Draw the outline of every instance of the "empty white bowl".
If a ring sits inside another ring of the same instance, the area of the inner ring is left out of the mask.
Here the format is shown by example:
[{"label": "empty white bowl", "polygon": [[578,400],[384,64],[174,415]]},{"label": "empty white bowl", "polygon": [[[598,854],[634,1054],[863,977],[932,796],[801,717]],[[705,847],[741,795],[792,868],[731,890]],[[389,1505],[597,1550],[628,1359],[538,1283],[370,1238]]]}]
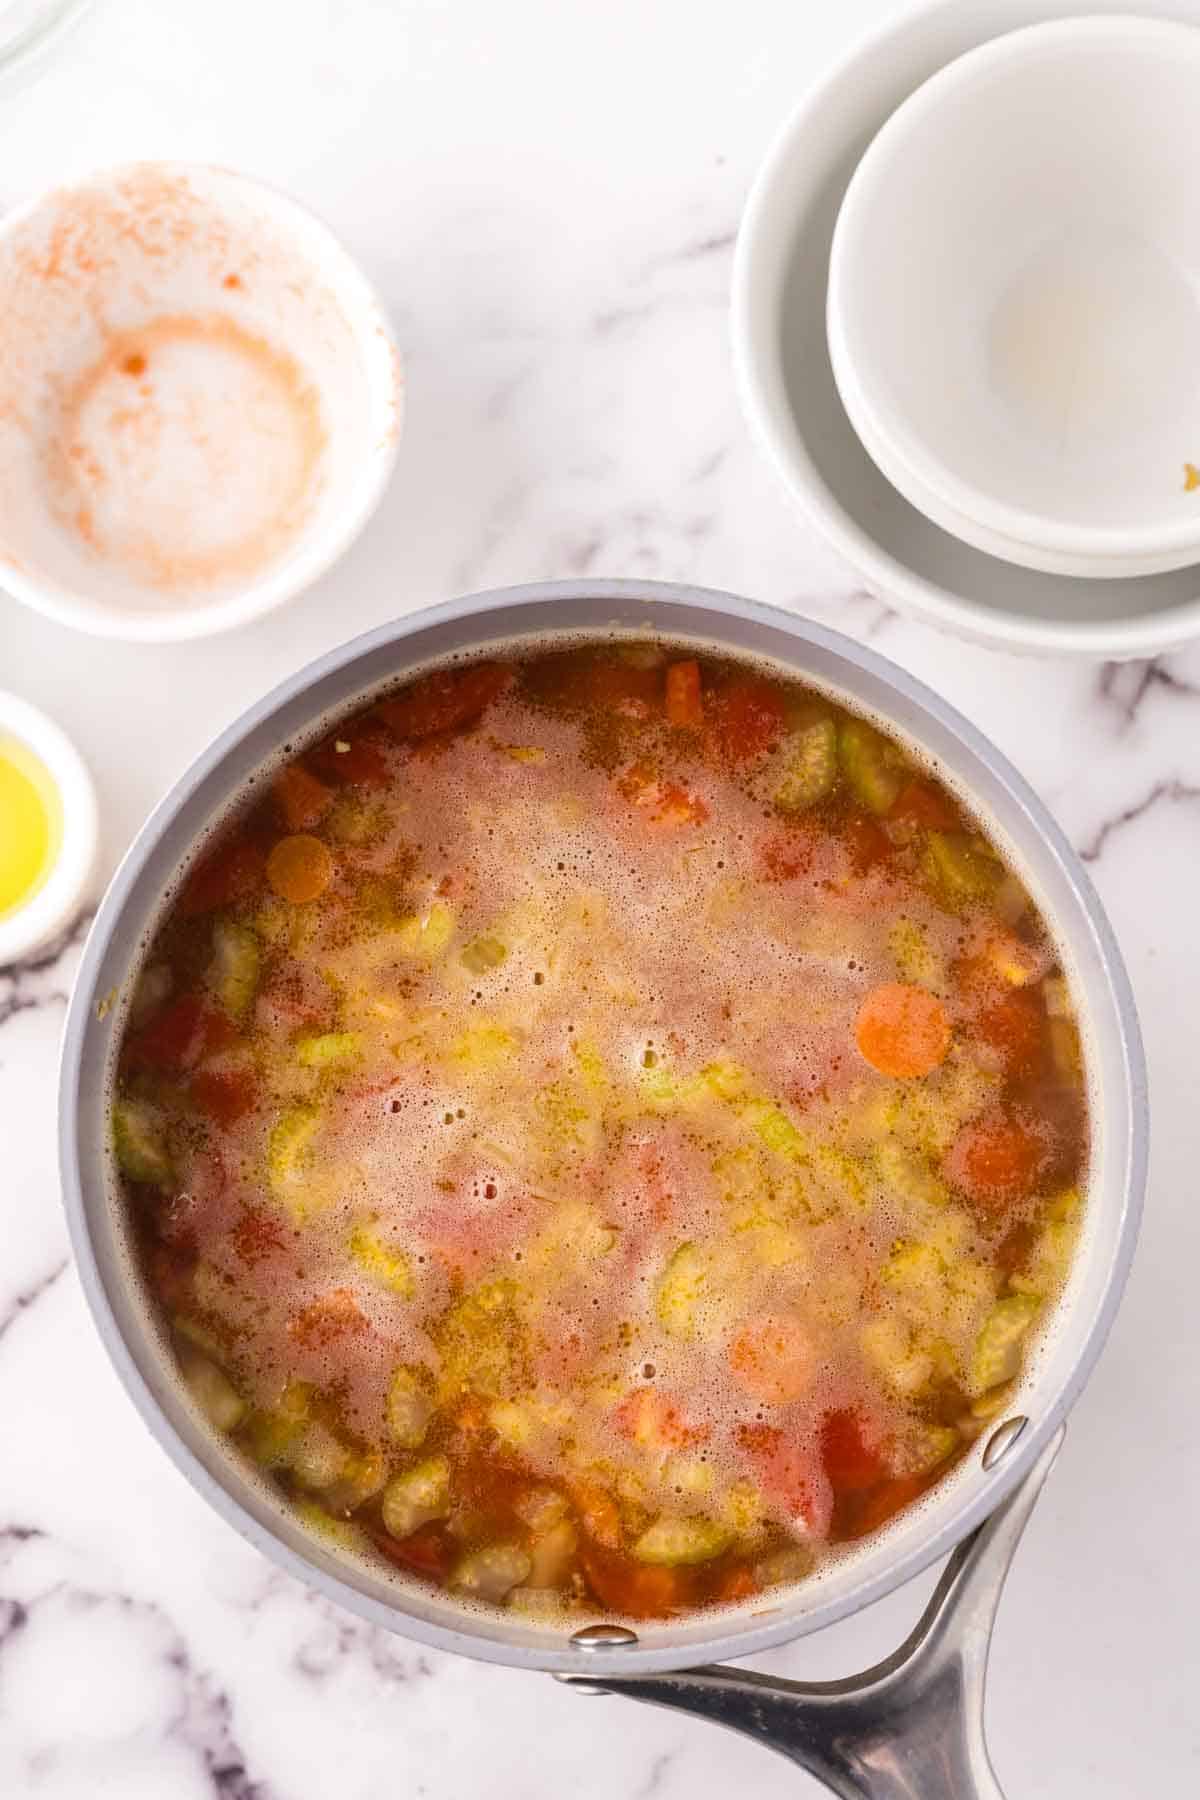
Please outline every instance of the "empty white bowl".
[{"label": "empty white bowl", "polygon": [[240,175],[204,164],[146,163],[97,174],[12,212],[0,225],[0,583],[21,600],[60,621],[95,633],[138,640],[184,640],[259,617],[311,583],[351,541],[375,507],[394,463],[402,416],[400,365],[385,315],[370,285],[327,227],[287,196]]},{"label": "empty white bowl", "polygon": [[1200,216],[1194,194],[1200,111],[1200,30],[1160,19],[1092,16],[1035,26],[989,41],[934,74],[893,113],[868,148],[847,188],[832,242],[828,309],[829,351],[842,402],[871,457],[902,494],[936,524],[990,555],[1050,573],[1122,578],[1181,568],[1200,560],[1200,478],[1187,474],[1200,458]]}]

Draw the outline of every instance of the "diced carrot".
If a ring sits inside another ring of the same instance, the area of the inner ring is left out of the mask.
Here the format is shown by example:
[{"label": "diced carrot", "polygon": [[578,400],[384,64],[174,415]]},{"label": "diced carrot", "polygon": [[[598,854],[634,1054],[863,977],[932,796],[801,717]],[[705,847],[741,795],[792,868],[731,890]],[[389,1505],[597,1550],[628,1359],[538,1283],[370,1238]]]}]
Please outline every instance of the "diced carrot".
[{"label": "diced carrot", "polygon": [[342,1287],[330,1291],[296,1313],[288,1324],[289,1335],[298,1343],[307,1348],[322,1348],[348,1335],[357,1335],[368,1329],[368,1321],[350,1288]]},{"label": "diced carrot", "polygon": [[690,1571],[682,1568],[641,1564],[626,1556],[587,1545],[581,1553],[582,1565],[590,1587],[600,1605],[616,1614],[645,1619],[670,1617],[689,1603],[689,1589],[695,1584]]},{"label": "diced carrot", "polygon": [[391,766],[385,748],[372,734],[361,727],[345,726],[309,751],[309,757],[325,779],[340,786],[377,787],[387,786],[391,778]]},{"label": "diced carrot", "polygon": [[707,1426],[690,1424],[678,1403],[652,1387],[646,1386],[635,1389],[613,1410],[613,1423],[622,1434],[638,1444],[652,1448],[667,1446],[681,1448],[705,1442],[711,1434]]},{"label": "diced carrot", "polygon": [[440,670],[418,682],[394,699],[378,703],[375,711],[395,736],[404,741],[414,741],[463,728],[476,722],[512,680],[512,670],[508,665],[492,662],[481,662],[462,669]]},{"label": "diced carrot", "polygon": [[671,726],[687,729],[696,729],[704,722],[699,663],[692,659],[667,666],[665,681],[665,710],[667,721]]},{"label": "diced carrot", "polygon": [[1035,1072],[1046,1049],[1046,1020],[1044,1007],[1040,994],[1032,988],[1015,988],[982,1011],[975,1022],[975,1031],[980,1038],[999,1054],[1008,1074],[1025,1075]]},{"label": "diced carrot", "polygon": [[257,1086],[254,1074],[250,1069],[233,1069],[229,1070],[200,1070],[192,1078],[190,1089],[193,1100],[199,1108],[222,1127],[230,1125],[254,1108],[257,1096]]},{"label": "diced carrot", "polygon": [[762,1423],[739,1426],[737,1434],[739,1444],[749,1457],[756,1476],[765,1491],[779,1499],[791,1515],[812,1527],[817,1517],[811,1458],[801,1447],[787,1437],[782,1429]]},{"label": "diced carrot", "polygon": [[612,1549],[620,1548],[622,1537],[619,1512],[610,1494],[598,1483],[583,1481],[572,1484],[570,1491],[585,1530],[597,1545]]},{"label": "diced carrot", "polygon": [[443,1526],[435,1522],[423,1526],[404,1540],[398,1540],[379,1527],[367,1527],[372,1540],[383,1555],[400,1568],[431,1579],[440,1579],[448,1573],[454,1553]]},{"label": "diced carrot", "polygon": [[706,713],[709,740],[721,756],[736,763],[763,756],[778,743],[786,724],[786,711],[783,694],[776,684],[763,677],[746,676],[735,678],[710,697]]},{"label": "diced carrot", "polygon": [[891,858],[895,852],[895,846],[878,819],[865,813],[856,812],[848,815],[842,824],[842,833],[854,872],[863,876]]},{"label": "diced carrot", "polygon": [[713,1595],[714,1602],[728,1604],[754,1597],[762,1590],[751,1568],[744,1564],[735,1564],[722,1572]]},{"label": "diced carrot", "polygon": [[276,841],[267,859],[267,878],[272,889],[280,897],[294,904],[301,904],[315,900],[330,886],[335,872],[334,860],[328,848],[319,838],[306,834],[294,834]]},{"label": "diced carrot", "polygon": [[925,989],[906,983],[885,983],[869,991],[861,1004],[854,1033],[860,1053],[870,1065],[888,1077],[908,1079],[926,1076],[943,1061],[950,1046],[951,1032],[946,1010],[939,999]]},{"label": "diced carrot", "polygon": [[236,1030],[228,1015],[195,994],[184,994],[170,1004],[144,1028],[128,1040],[123,1053],[125,1066],[178,1073],[192,1068],[204,1058],[228,1047],[236,1038]]},{"label": "diced carrot", "polygon": [[999,1209],[1034,1192],[1052,1160],[1053,1148],[1045,1129],[1040,1130],[1007,1112],[994,1112],[962,1128],[943,1164],[948,1179],[971,1199],[988,1209]]},{"label": "diced carrot", "polygon": [[318,824],[328,810],[333,800],[332,790],[301,763],[292,763],[281,769],[275,778],[273,785],[275,798],[284,823],[291,832],[307,830]]},{"label": "diced carrot", "polygon": [[264,858],[258,847],[244,839],[235,838],[228,841],[196,867],[186,881],[178,902],[178,916],[186,919],[220,907],[234,905],[252,898],[261,888],[264,877]]},{"label": "diced carrot", "polygon": [[941,831],[961,830],[963,817],[948,794],[927,779],[913,778],[901,791],[889,810],[889,818],[904,821],[928,830]]},{"label": "diced carrot", "polygon": [[866,1441],[860,1416],[854,1411],[843,1408],[827,1412],[821,1426],[820,1439],[823,1465],[835,1494],[860,1491],[873,1486],[885,1476],[886,1470],[880,1455]]},{"label": "diced carrot", "polygon": [[799,1319],[789,1314],[766,1314],[744,1328],[734,1341],[729,1353],[730,1367],[739,1385],[755,1398],[771,1404],[787,1404],[809,1393],[815,1373],[815,1355],[810,1335]]}]

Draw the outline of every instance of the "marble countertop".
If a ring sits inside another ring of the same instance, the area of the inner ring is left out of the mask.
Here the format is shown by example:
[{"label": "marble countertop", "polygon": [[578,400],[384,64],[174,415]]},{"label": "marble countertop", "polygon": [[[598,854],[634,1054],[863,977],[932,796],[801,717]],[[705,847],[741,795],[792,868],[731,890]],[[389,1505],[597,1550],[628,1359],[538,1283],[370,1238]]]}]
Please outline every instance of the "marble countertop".
[{"label": "marble countertop", "polygon": [[[1200,1336],[1196,1076],[1200,965],[1192,938],[1200,879],[1200,650],[1121,668],[1020,661],[943,638],[895,614],[805,532],[748,440],[732,392],[725,319],[732,242],[746,185],[796,91],[858,32],[892,9],[884,0],[804,7],[763,0],[698,10],[682,0],[293,0],[292,5],[106,0],[32,90],[4,96],[0,205],[84,166],[159,154],[221,160],[280,183],[329,216],[385,292],[407,357],[410,411],[395,484],[358,546],[328,578],[276,617],[222,640],[164,649],[92,641],[52,626],[0,596],[0,683],[44,704],[70,730],[97,774],[107,875],[144,815],[211,735],[271,683],[347,635],[457,591],[514,580],[597,573],[696,580],[765,597],[867,638],[967,711],[1030,777],[1091,867],[1128,959],[1147,1039],[1155,1124],[1147,1221],[1126,1302],[1010,1576],[995,1641],[988,1718],[995,1763],[1010,1794],[1096,1800],[1200,1790],[1194,1621],[1200,1609],[1200,1444],[1195,1405]],[[63,951],[0,974],[0,1792],[9,1800],[384,1800],[385,1796],[514,1800],[712,1800],[745,1782],[763,1800],[817,1787],[751,1743],[663,1713],[586,1701],[543,1678],[435,1655],[369,1629],[279,1573],[208,1511],[141,1428],[100,1348],[69,1263],[55,1168],[55,1046],[86,920]],[[798,1676],[836,1676],[893,1647],[923,1604],[931,1576],[858,1618],[759,1663]]]}]

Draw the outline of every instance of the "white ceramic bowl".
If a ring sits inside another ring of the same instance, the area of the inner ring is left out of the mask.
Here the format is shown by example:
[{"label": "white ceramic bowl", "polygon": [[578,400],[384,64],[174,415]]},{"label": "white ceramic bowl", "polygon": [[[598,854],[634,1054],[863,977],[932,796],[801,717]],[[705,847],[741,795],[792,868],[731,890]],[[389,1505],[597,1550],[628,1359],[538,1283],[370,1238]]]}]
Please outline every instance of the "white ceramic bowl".
[{"label": "white ceramic bowl", "polygon": [[141,640],[177,640],[215,632],[256,618],[308,586],[345,549],[375,508],[394,463],[402,416],[401,367],[383,311],[369,284],[328,229],[292,199],[236,173],[201,165],[147,162],[96,175],[44,196],[8,216],[0,227],[0,493],[0,583],[21,600],[58,620],[98,634]]},{"label": "white ceramic bowl", "polygon": [[[751,429],[804,518],[828,539],[873,593],[930,623],[986,645],[1030,653],[1118,659],[1161,655],[1200,635],[1200,570],[1189,568],[1164,574],[1097,581],[1034,572],[978,550],[934,524],[898,492],[870,458],[847,416],[833,378],[826,336],[826,306],[830,244],[842,198],[864,151],[889,117],[922,83],[955,58],[1012,29],[1072,16],[1079,9],[1068,0],[925,0],[925,5],[893,14],[804,94],[776,137],[747,202],[738,241],[732,289],[731,334],[740,394]],[[1200,20],[1200,0],[1145,0],[1153,15],[1185,23]],[[1090,0],[1090,12],[1124,16],[1129,0]]]},{"label": "white ceramic bowl", "polygon": [[993,40],[936,73],[894,113],[870,145],[846,191],[831,249],[828,321],[831,361],[846,410],[872,456],[903,494],[937,523],[993,555],[1050,571],[1090,576],[1157,573],[1200,557],[1200,491],[1185,484],[1185,467],[1200,459],[1200,220],[1192,183],[1200,89],[1200,30],[1156,19],[1085,17],[1030,28]]},{"label": "white ceramic bowl", "polygon": [[57,854],[43,883],[23,905],[0,917],[0,968],[38,950],[72,923],[86,900],[95,869],[98,843],[98,820],[95,794],[90,774],[72,743],[51,719],[20,697],[0,691],[0,742],[14,738],[43,765],[57,794],[59,835]]}]

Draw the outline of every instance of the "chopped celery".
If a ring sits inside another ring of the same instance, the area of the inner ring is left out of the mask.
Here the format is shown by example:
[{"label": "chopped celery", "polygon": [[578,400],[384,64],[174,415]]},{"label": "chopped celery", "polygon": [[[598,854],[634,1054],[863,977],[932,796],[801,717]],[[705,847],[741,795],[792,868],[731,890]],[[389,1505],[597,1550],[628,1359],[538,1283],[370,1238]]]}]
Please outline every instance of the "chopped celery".
[{"label": "chopped celery", "polygon": [[342,1550],[365,1551],[369,1546],[370,1541],[361,1527],[347,1520],[333,1517],[322,1505],[312,1499],[297,1500],[293,1502],[297,1514],[312,1531]]},{"label": "chopped celery", "polygon": [[170,1182],[173,1172],[165,1135],[165,1124],[158,1110],[144,1101],[126,1097],[115,1102],[112,1112],[112,1128],[114,1149],[119,1167],[131,1180],[162,1186]]},{"label": "chopped celery", "polygon": [[460,962],[472,973],[481,975],[498,967],[505,961],[508,953],[504,945],[493,937],[483,936],[473,940],[465,946],[460,955]]},{"label": "chopped celery", "polygon": [[808,1148],[808,1141],[804,1134],[780,1107],[768,1101],[752,1101],[746,1107],[743,1115],[754,1134],[767,1148],[785,1157],[796,1158],[803,1156]]},{"label": "chopped celery", "polygon": [[444,1404],[469,1391],[487,1400],[510,1398],[526,1386],[524,1365],[527,1331],[515,1308],[520,1291],[512,1281],[496,1280],[469,1290],[452,1304],[434,1335],[441,1358],[439,1393]]},{"label": "chopped celery", "polygon": [[996,1303],[981,1327],[972,1353],[969,1374],[970,1392],[982,1394],[1014,1376],[1020,1368],[1023,1343],[1040,1310],[1040,1301],[1033,1295],[1012,1293]]},{"label": "chopped celery", "polygon": [[391,1535],[399,1539],[408,1537],[423,1524],[445,1516],[449,1510],[450,1466],[446,1456],[437,1455],[425,1459],[389,1482],[384,1490],[381,1510],[385,1527]]},{"label": "chopped celery", "polygon": [[1066,1086],[1079,1082],[1083,1069],[1082,1049],[1079,1031],[1074,1019],[1066,1017],[1051,1017],[1048,1021],[1048,1034],[1052,1061],[1056,1073]]},{"label": "chopped celery", "polygon": [[904,981],[925,987],[934,992],[940,993],[945,991],[948,981],[945,959],[930,943],[928,933],[917,922],[905,917],[896,921],[888,935],[888,944],[899,974]]},{"label": "chopped celery", "polygon": [[511,1590],[525,1583],[530,1575],[531,1559],[527,1551],[515,1544],[496,1544],[468,1552],[458,1563],[452,1573],[450,1584],[454,1590],[466,1596],[494,1603],[504,1600]]},{"label": "chopped celery", "polygon": [[301,1221],[317,1203],[305,1190],[305,1181],[312,1159],[312,1141],[321,1122],[320,1110],[312,1106],[300,1105],[285,1109],[270,1132],[267,1154],[267,1170],[269,1183],[276,1196],[285,1203],[296,1218]]},{"label": "chopped celery", "polygon": [[498,1069],[511,1060],[518,1047],[517,1040],[512,1033],[496,1023],[484,1021],[467,1029],[450,1045],[449,1058],[466,1073],[487,1073]]},{"label": "chopped celery", "polygon": [[358,1058],[363,1050],[363,1039],[361,1033],[349,1031],[305,1035],[296,1043],[296,1058],[302,1067],[319,1069],[346,1064]]},{"label": "chopped celery", "polygon": [[185,1385],[211,1425],[223,1432],[232,1432],[241,1423],[246,1413],[246,1404],[220,1368],[207,1357],[189,1349],[180,1356],[180,1365]]},{"label": "chopped celery", "polygon": [[1016,1291],[1040,1299],[1049,1298],[1061,1288],[1069,1270],[1080,1227],[1081,1204],[1078,1192],[1070,1188],[1050,1202],[1046,1217],[1025,1267],[1011,1277],[1011,1286]]},{"label": "chopped celery", "polygon": [[514,1587],[508,1595],[507,1608],[532,1624],[558,1624],[579,1607],[577,1603],[559,1589],[537,1587],[529,1583]]},{"label": "chopped celery", "polygon": [[336,842],[357,846],[369,842],[372,838],[382,836],[387,827],[389,815],[385,804],[351,793],[342,793],[335,799],[324,823],[324,829]]},{"label": "chopped celery", "polygon": [[411,1367],[400,1365],[394,1372],[389,1386],[386,1405],[387,1430],[393,1442],[405,1449],[417,1449],[424,1439],[433,1410],[432,1401],[419,1374]]},{"label": "chopped celery", "polygon": [[288,1465],[297,1482],[305,1488],[316,1491],[327,1489],[349,1470],[353,1453],[319,1420],[309,1425],[303,1432],[288,1458]]},{"label": "chopped celery", "polygon": [[212,956],[206,980],[220,1003],[231,1016],[240,1021],[247,1016],[258,986],[260,967],[260,945],[256,934],[250,926],[219,918],[212,929]]},{"label": "chopped celery", "polygon": [[721,1521],[733,1535],[739,1538],[751,1538],[761,1531],[765,1515],[764,1496],[756,1484],[748,1479],[739,1479],[730,1484],[719,1498],[718,1507]]},{"label": "chopped celery", "polygon": [[935,1358],[930,1345],[904,1321],[887,1313],[864,1324],[860,1334],[860,1344],[866,1360],[872,1364],[892,1390],[905,1397],[916,1395],[927,1386],[935,1373]]},{"label": "chopped celery", "polygon": [[992,899],[1004,874],[1003,868],[985,839],[963,832],[931,832],[927,835],[925,856],[927,872],[948,903],[955,906],[973,901]]},{"label": "chopped celery", "polygon": [[387,1478],[387,1465],[379,1451],[351,1452],[336,1478],[322,1489],[322,1497],[325,1504],[336,1512],[352,1512],[376,1495],[383,1487]]},{"label": "chopped celery", "polygon": [[390,1245],[368,1224],[364,1223],[354,1228],[349,1239],[350,1253],[355,1262],[372,1280],[403,1298],[411,1298],[415,1285],[411,1261],[405,1250]]},{"label": "chopped celery", "polygon": [[492,1403],[487,1410],[487,1420],[500,1439],[511,1448],[519,1450],[528,1444],[533,1434],[534,1422],[527,1407],[514,1400],[500,1400]]},{"label": "chopped celery", "polygon": [[661,1517],[648,1527],[633,1545],[633,1555],[641,1562],[662,1565],[699,1564],[720,1555],[729,1543],[729,1533],[719,1524],[705,1518],[681,1518]]},{"label": "chopped celery", "polygon": [[444,952],[454,932],[456,922],[454,912],[440,901],[434,901],[423,914],[409,915],[401,919],[389,936],[389,943],[404,954],[425,960],[433,960]]},{"label": "chopped celery", "polygon": [[892,1137],[879,1144],[875,1152],[875,1165],[879,1176],[889,1193],[913,1204],[943,1207],[949,1203],[949,1190],[933,1171],[928,1162],[919,1152],[907,1149]]},{"label": "chopped celery", "polygon": [[689,1340],[697,1335],[696,1314],[706,1296],[710,1273],[710,1260],[696,1244],[686,1241],[674,1251],[667,1263],[656,1292],[655,1305],[658,1319],[672,1336]]},{"label": "chopped celery", "polygon": [[837,776],[837,732],[832,718],[821,718],[803,726],[789,738],[785,747],[785,774],[774,795],[774,804],[779,810],[789,813],[800,812],[816,804],[830,792]]},{"label": "chopped celery", "polygon": [[842,722],[838,734],[838,747],[842,768],[849,786],[858,800],[872,812],[882,814],[887,813],[900,794],[906,775],[906,765],[896,746],[862,719],[847,716]]},{"label": "chopped celery", "polygon": [[310,1415],[312,1391],[308,1383],[292,1382],[287,1385],[275,1409],[255,1414],[249,1425],[249,1449],[255,1460],[267,1467],[280,1467],[288,1464],[307,1426]]}]

